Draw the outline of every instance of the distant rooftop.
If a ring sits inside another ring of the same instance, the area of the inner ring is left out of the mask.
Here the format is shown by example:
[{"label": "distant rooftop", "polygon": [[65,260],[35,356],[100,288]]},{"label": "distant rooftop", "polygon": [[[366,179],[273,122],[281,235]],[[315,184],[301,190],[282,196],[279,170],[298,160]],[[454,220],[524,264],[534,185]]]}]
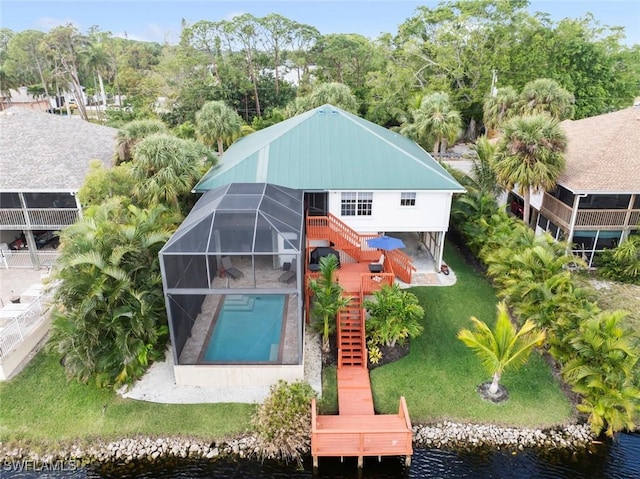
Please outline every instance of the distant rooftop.
[{"label": "distant rooftop", "polygon": [[0,191],[76,191],[81,187],[88,172],[91,160],[98,159],[106,166],[111,166],[116,142],[116,129],[87,122],[75,117],[68,117],[17,107],[12,107],[0,113]]},{"label": "distant rooftop", "polygon": [[268,183],[307,191],[320,190],[434,190],[464,192],[463,188],[445,169],[417,144],[403,136],[331,105],[327,104],[304,113],[254,133],[237,141],[223,155],[220,164],[210,170],[196,186],[194,190],[201,192],[232,183]]}]

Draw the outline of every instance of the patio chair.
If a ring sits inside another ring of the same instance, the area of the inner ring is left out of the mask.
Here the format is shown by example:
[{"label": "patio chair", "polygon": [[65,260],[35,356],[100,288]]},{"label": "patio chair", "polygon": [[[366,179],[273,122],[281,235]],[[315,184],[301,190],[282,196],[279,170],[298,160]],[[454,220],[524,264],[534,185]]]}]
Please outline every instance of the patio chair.
[{"label": "patio chair", "polygon": [[226,256],[221,258],[222,269],[226,275],[230,276],[232,279],[236,280],[245,276],[242,271],[235,267],[233,265],[229,256]]},{"label": "patio chair", "polygon": [[372,273],[379,273],[383,271],[384,259],[384,254],[383,252],[377,262],[373,262],[369,263],[369,271]]},{"label": "patio chair", "polygon": [[296,272],[295,270],[291,271],[291,263],[287,262],[285,262],[282,268],[284,272],[280,275],[279,280],[281,282],[286,283],[290,283],[296,280]]}]

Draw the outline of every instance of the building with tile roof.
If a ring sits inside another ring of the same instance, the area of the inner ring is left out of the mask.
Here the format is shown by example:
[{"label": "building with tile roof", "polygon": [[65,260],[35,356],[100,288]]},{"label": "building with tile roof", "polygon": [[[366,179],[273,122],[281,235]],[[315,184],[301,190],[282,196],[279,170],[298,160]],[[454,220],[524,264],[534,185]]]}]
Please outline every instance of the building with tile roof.
[{"label": "building with tile roof", "polygon": [[575,252],[583,256],[590,266],[597,266],[597,253],[606,248],[614,247],[632,234],[640,234],[640,107],[635,106],[618,111],[579,120],[566,120],[560,123],[568,138],[568,146],[566,154],[566,170],[560,177],[554,191],[544,193],[536,205],[532,203],[539,211],[537,226],[538,231],[548,231],[556,237],[573,243]]},{"label": "building with tile roof", "polygon": [[82,185],[92,160],[99,160],[106,166],[112,166],[112,158],[116,143],[116,129],[83,121],[76,117],[66,117],[24,108],[12,107],[0,113],[0,244],[12,245],[16,249],[25,249],[31,253],[31,261],[34,267],[40,266],[36,252],[43,241],[53,237],[53,232],[75,222],[81,213],[81,207],[75,195]]}]

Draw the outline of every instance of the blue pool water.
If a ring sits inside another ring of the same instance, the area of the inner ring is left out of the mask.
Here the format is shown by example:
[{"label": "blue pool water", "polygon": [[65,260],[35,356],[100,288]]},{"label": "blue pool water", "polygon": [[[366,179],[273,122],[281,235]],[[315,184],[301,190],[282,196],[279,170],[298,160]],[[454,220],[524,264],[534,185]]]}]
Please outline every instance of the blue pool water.
[{"label": "blue pool water", "polygon": [[243,363],[272,362],[277,360],[286,295],[225,295],[211,337],[203,358],[204,362]]}]

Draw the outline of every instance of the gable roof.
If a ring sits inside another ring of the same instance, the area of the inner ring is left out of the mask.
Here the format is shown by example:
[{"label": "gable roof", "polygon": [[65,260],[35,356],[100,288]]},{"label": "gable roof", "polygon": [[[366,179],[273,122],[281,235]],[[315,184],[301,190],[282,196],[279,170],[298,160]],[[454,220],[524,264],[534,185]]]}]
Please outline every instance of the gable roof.
[{"label": "gable roof", "polygon": [[116,143],[116,129],[87,122],[75,117],[68,117],[17,107],[12,107],[0,113],[0,183],[0,191],[77,191],[81,186],[88,171],[91,160],[97,159],[102,161],[105,166],[111,166],[113,162],[112,158]]},{"label": "gable roof", "polygon": [[416,143],[399,134],[327,104],[256,132],[237,141],[224,153],[220,164],[210,170],[195,187],[195,191],[201,192],[231,183],[264,182],[308,191],[317,190],[437,190],[463,192],[464,188],[437,162]]},{"label": "gable roof", "polygon": [[566,120],[560,123],[568,138],[566,158],[567,166],[565,172],[558,178],[558,183],[575,193],[640,193],[640,107],[631,107],[619,111],[574,121]]}]

